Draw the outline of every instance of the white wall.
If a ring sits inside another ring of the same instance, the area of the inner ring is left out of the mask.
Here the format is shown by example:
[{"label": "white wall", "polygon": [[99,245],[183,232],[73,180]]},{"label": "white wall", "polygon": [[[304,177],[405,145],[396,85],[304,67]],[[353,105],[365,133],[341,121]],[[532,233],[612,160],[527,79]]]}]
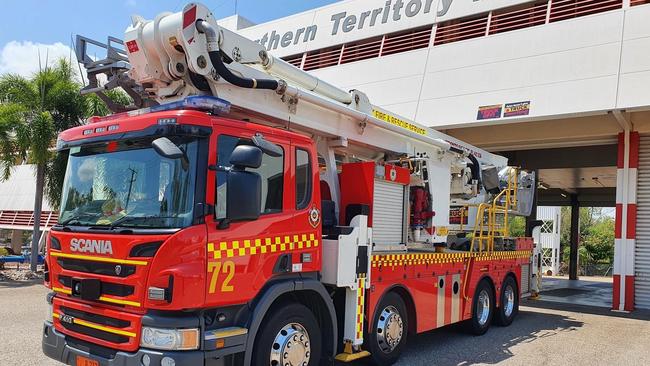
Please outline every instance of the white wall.
[{"label": "white wall", "polygon": [[650,5],[645,5],[632,8],[625,16],[625,25],[623,37],[623,41],[619,90],[617,104],[621,108],[645,107],[649,105],[650,91]]},{"label": "white wall", "polygon": [[[650,4],[624,9],[463,41],[312,71],[312,73],[346,89],[357,88],[367,93],[375,104],[424,124],[442,129],[447,128],[513,122],[605,113],[613,109],[638,108],[649,109],[650,99]],[[369,6],[368,1],[357,0],[339,3],[264,25],[249,28],[243,31],[253,33],[283,26],[302,24],[299,19],[340,10],[355,11]],[[530,115],[523,117],[514,117],[477,121],[478,106],[510,103],[530,100]],[[459,0],[456,14],[450,8],[448,17],[465,16],[471,4]],[[508,5],[515,2],[478,0],[474,5],[491,3],[493,7]],[[350,40],[344,36],[327,39],[324,43],[343,43]],[[300,48],[300,52],[319,47],[314,43]],[[413,18],[413,22],[423,24],[432,19]],[[288,52],[273,52],[280,55],[296,53],[297,49]]]},{"label": "white wall", "polygon": [[237,14],[229,17],[225,18],[219,20],[219,26],[220,26],[232,31],[236,31],[256,25],[253,22]]},{"label": "white wall", "polygon": [[624,11],[614,11],[595,15],[434,47],[431,53],[418,110],[418,119],[428,115],[436,116],[431,125],[442,126],[458,126],[476,121],[479,106],[525,101],[531,101],[530,118],[556,116],[613,109],[616,105],[617,75],[619,67],[620,45]]}]

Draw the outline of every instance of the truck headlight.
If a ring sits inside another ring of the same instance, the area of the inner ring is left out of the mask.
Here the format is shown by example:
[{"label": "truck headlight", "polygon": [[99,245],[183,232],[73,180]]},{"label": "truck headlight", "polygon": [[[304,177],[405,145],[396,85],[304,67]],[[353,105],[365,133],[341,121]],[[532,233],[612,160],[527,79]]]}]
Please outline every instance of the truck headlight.
[{"label": "truck headlight", "polygon": [[147,327],[143,327],[140,346],[142,347],[161,350],[195,350],[199,348],[199,329],[168,329]]}]

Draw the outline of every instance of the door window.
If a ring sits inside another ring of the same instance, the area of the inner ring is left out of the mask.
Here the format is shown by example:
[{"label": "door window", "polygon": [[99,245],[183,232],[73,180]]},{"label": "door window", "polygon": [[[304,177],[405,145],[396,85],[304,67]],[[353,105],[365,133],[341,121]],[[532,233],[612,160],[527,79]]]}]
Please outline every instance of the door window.
[{"label": "door window", "polygon": [[310,204],[312,193],[312,171],[309,153],[305,150],[298,148],[296,151],[296,209],[300,210],[305,208]]},{"label": "door window", "polygon": [[[261,166],[256,169],[247,168],[247,171],[258,173],[262,179],[262,197],[260,211],[261,214],[282,213],[284,172],[284,152],[280,157],[273,157],[264,153]],[[218,150],[217,163],[220,168],[231,168],[230,157],[235,147],[241,145],[253,145],[252,140],[226,135],[219,135],[217,142]],[[227,189],[226,178],[227,172],[220,170],[217,173],[216,201],[216,215],[217,219],[222,219],[226,217],[226,199]]]}]

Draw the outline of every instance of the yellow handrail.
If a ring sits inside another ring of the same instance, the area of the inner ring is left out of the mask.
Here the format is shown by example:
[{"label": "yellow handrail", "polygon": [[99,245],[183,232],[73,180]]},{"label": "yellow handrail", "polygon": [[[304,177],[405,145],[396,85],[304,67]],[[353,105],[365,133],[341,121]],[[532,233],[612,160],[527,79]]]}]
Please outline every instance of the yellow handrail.
[{"label": "yellow handrail", "polygon": [[[470,251],[474,251],[478,241],[478,251],[482,253],[484,249],[489,252],[494,251],[495,238],[506,238],[509,236],[508,221],[509,210],[517,208],[517,197],[518,185],[517,178],[520,172],[515,168],[511,168],[508,173],[508,183],[506,188],[493,198],[491,204],[483,203],[478,205]],[[503,216],[503,222],[499,225],[498,218],[499,214]],[[485,228],[486,214],[487,216],[487,232]]]}]

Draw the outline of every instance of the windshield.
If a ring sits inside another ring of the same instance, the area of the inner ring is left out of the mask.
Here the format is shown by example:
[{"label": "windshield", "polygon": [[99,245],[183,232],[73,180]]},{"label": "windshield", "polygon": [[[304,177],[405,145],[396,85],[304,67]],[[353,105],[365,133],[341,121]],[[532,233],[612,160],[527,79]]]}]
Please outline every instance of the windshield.
[{"label": "windshield", "polygon": [[146,228],[182,228],[192,224],[193,216],[197,146],[197,139],[181,138],[169,138],[185,152],[186,157],[181,159],[169,159],[161,156],[150,146],[153,139],[127,140],[99,145],[71,148],[64,184],[59,224],[70,225]]}]

